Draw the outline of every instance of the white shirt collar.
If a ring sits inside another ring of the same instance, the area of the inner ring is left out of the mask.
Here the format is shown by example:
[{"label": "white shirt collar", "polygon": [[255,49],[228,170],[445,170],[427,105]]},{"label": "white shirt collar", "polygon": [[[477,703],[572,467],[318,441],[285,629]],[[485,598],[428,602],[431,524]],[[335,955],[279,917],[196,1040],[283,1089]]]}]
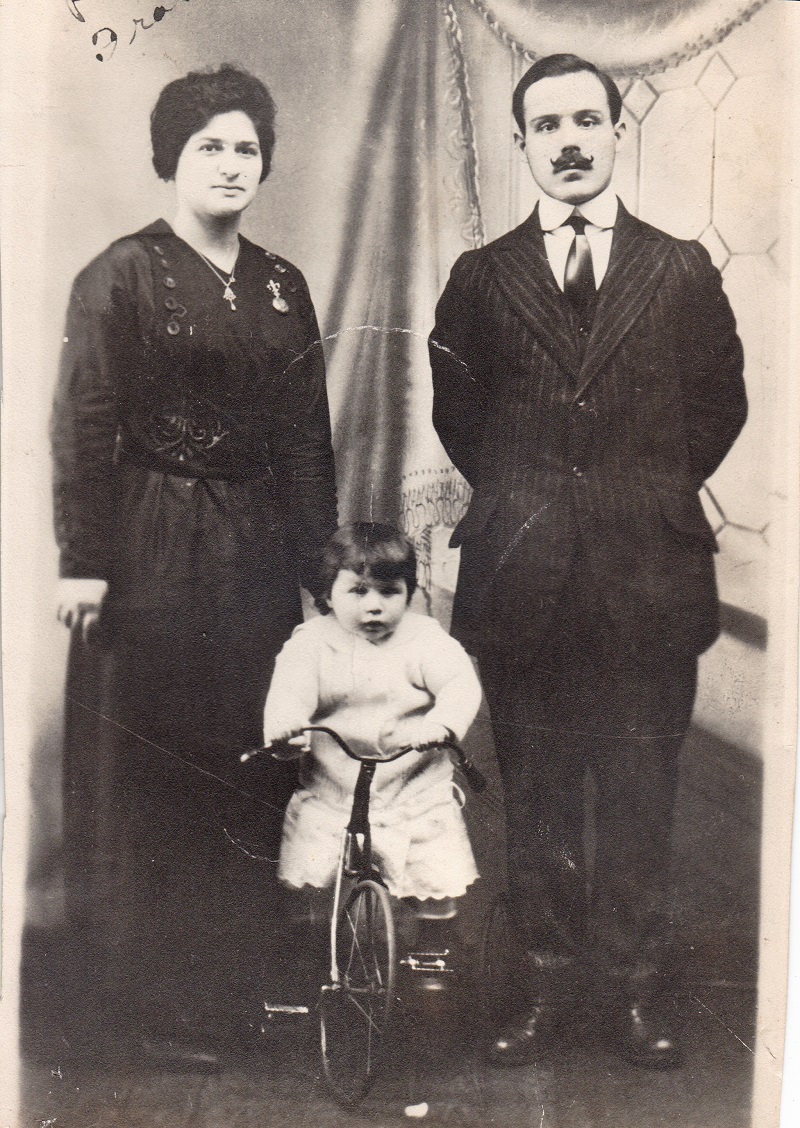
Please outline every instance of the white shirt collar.
[{"label": "white shirt collar", "polygon": [[[609,185],[597,196],[577,207],[589,224],[602,229],[614,228],[618,211],[618,198]],[[574,205],[543,195],[539,201],[539,220],[543,231],[551,231],[563,225],[575,209]]]}]

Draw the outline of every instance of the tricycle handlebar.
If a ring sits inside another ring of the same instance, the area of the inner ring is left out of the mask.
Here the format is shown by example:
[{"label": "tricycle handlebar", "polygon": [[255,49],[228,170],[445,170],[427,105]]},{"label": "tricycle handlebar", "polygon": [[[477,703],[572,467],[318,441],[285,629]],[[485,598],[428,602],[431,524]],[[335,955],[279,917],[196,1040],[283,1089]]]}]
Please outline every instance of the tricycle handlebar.
[{"label": "tricycle handlebar", "polygon": [[[459,766],[472,790],[479,794],[485,789],[486,779],[460,746],[456,742],[454,738],[427,744],[415,749],[411,746],[403,747],[387,755],[360,754],[352,750],[341,735],[332,729],[321,725],[310,725],[304,727],[299,733],[321,732],[331,737],[348,757],[361,763],[385,763],[392,762],[413,750],[424,751],[437,747],[448,748],[456,754]],[[240,758],[243,763],[263,751],[273,751],[271,747],[245,752]],[[276,745],[288,745],[288,740],[276,741]]]}]

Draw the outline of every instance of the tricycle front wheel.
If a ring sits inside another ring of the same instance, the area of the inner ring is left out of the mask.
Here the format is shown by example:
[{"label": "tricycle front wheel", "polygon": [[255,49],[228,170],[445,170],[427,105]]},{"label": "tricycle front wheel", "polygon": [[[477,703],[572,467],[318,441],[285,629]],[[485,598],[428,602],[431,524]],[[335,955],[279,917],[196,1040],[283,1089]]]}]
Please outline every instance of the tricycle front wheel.
[{"label": "tricycle front wheel", "polygon": [[335,941],[335,959],[338,976],[322,987],[320,1007],[320,1032],[323,1070],[328,1087],[339,1102],[350,1108],[366,1094],[383,1062],[391,1023],[395,991],[396,957],[395,929],[389,895],[381,883],[363,879],[350,893],[338,917]]}]

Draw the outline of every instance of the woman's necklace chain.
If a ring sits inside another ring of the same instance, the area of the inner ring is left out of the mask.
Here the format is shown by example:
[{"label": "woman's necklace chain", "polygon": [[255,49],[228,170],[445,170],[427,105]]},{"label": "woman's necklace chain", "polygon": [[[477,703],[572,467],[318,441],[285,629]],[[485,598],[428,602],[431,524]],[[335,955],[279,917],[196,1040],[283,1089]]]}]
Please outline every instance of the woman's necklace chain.
[{"label": "woman's necklace chain", "polygon": [[235,267],[238,260],[238,253],[237,259],[234,263],[234,269],[231,270],[229,279],[226,280],[223,275],[219,272],[211,261],[199,251],[197,252],[209,268],[224,286],[223,299],[228,301],[232,310],[236,310],[235,302],[236,296],[232,288],[233,283],[235,283]]}]

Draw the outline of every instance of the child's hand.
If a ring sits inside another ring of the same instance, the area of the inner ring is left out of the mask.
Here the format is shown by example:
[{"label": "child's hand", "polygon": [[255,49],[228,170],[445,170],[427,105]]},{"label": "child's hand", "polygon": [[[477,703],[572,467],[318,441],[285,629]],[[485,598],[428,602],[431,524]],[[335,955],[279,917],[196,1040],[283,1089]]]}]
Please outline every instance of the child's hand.
[{"label": "child's hand", "polygon": [[425,717],[416,717],[390,723],[382,729],[379,738],[379,746],[386,751],[398,751],[402,749],[412,749],[423,750],[427,747],[450,740],[453,736],[446,727],[440,723],[429,720]]},{"label": "child's hand", "polygon": [[286,716],[264,725],[264,748],[270,748],[275,743],[287,743],[298,749],[295,753],[289,752],[285,749],[280,749],[272,753],[276,759],[293,759],[310,750],[310,735],[302,730],[309,724],[308,718],[290,717]]}]

